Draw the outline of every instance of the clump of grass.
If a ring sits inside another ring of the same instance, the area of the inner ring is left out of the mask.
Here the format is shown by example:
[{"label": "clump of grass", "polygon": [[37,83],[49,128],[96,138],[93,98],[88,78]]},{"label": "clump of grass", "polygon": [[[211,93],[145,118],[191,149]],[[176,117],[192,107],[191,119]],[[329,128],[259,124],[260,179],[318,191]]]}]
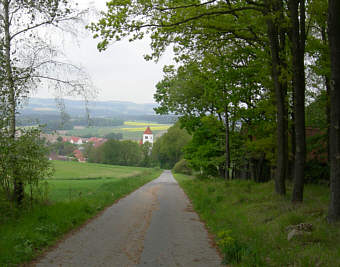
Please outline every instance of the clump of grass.
[{"label": "clump of grass", "polygon": [[[274,192],[274,186],[273,182],[257,184],[251,181],[244,181],[238,180],[225,182],[217,179],[193,179],[182,174],[173,174],[191,200],[195,209],[206,224],[211,233],[216,236],[216,241],[224,258],[224,262],[236,266],[340,266],[340,225],[329,225],[326,220],[329,191],[327,187],[320,185],[306,185],[305,190],[305,199],[303,204],[295,205],[290,202],[291,187],[288,183],[288,193],[286,197],[277,196]],[[288,242],[287,237],[287,226],[310,222],[313,226],[313,231],[293,238]]]}]

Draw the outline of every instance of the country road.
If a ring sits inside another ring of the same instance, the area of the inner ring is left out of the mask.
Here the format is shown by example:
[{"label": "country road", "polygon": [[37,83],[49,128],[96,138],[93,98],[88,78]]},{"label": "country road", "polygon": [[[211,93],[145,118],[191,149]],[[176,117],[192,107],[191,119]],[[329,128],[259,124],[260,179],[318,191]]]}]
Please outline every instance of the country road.
[{"label": "country road", "polygon": [[186,196],[173,177],[170,171],[165,171],[159,178],[145,185],[109,208],[101,215],[63,241],[55,248],[44,255],[34,266],[115,266],[119,267],[128,266],[183,266],[187,267],[196,266],[209,267],[220,266],[221,260],[215,248],[211,246],[207,232],[192,208]]}]

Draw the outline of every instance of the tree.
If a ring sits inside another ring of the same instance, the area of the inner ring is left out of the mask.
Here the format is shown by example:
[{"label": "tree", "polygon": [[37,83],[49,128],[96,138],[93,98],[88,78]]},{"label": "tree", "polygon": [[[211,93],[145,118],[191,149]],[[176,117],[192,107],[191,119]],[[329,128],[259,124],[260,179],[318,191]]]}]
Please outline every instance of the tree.
[{"label": "tree", "polygon": [[293,0],[288,0],[288,8],[291,25],[289,34],[292,58],[292,69],[293,99],[294,119],[295,137],[294,135],[296,150],[294,161],[294,184],[292,198],[292,202],[302,202],[303,198],[304,178],[306,151],[305,128],[305,67],[304,62],[305,54],[306,32],[305,25],[306,15],[305,0],[301,0],[297,1]]},{"label": "tree", "polygon": [[90,149],[88,153],[89,153],[89,162],[102,163],[107,164],[129,166],[138,166],[142,160],[143,154],[142,156],[142,151],[139,145],[135,142],[129,140],[121,141],[110,139],[102,145],[96,148]]},{"label": "tree", "polygon": [[331,87],[330,94],[330,117],[331,121],[330,128],[330,190],[330,202],[328,218],[329,222],[340,221],[340,104],[340,41],[340,21],[338,16],[340,13],[340,2],[335,0],[329,0],[328,15],[328,31],[331,60],[331,78],[330,83]]},{"label": "tree", "polygon": [[172,169],[175,164],[181,159],[183,158],[183,149],[189,141],[191,137],[186,130],[180,128],[180,124],[177,122],[174,126],[170,127],[166,133],[156,140],[156,142],[154,143],[151,156],[152,160],[159,163],[161,168]]},{"label": "tree", "polygon": [[223,134],[223,124],[214,117],[212,116],[205,116],[200,119],[200,123],[193,135],[193,138],[185,148],[185,158],[195,170],[200,171],[202,174],[216,176],[224,175],[226,166],[225,161],[224,155],[225,153],[223,144],[225,140]]},{"label": "tree", "polygon": [[[72,94],[81,94],[88,96],[90,82],[85,73],[79,68],[70,64],[66,64],[56,58],[60,56],[55,48],[48,43],[46,36],[52,32],[51,28],[62,30],[65,22],[79,20],[81,12],[75,10],[67,0],[44,1],[18,0],[0,0],[0,46],[2,49],[1,54],[3,54],[2,83],[3,89],[1,93],[2,106],[6,106],[5,111],[9,137],[11,139],[11,143],[15,144],[17,131],[16,126],[16,117],[18,108],[34,89],[40,84],[49,81],[51,85],[55,87],[59,97],[66,92]],[[10,162],[11,177],[14,189],[13,191],[15,201],[19,207],[24,199],[24,189],[25,177],[22,177],[19,172],[20,169],[17,151],[11,149],[8,155]],[[73,74],[81,76],[81,80],[75,79]],[[62,102],[58,101],[62,108]]]},{"label": "tree", "polygon": [[[269,43],[271,50],[272,82],[273,92],[275,92],[275,102],[277,109],[277,155],[275,187],[278,194],[285,194],[285,180],[287,175],[288,155],[288,134],[287,130],[288,124],[287,92],[286,31],[281,25],[285,25],[284,16],[284,4],[282,0],[271,1],[267,0],[257,2],[253,1],[225,1],[213,0],[204,2],[190,1],[177,1],[173,2],[153,1],[151,5],[149,1],[118,2],[114,1],[108,2],[108,12],[104,14],[97,24],[92,24],[89,28],[96,32],[94,37],[101,37],[102,41],[98,45],[99,50],[104,50],[110,42],[130,35],[132,40],[144,38],[145,32],[151,32],[151,46],[154,52],[148,58],[158,58],[170,44],[174,46],[175,52],[191,50],[196,53],[196,46],[200,44],[199,37],[221,41],[230,40],[237,44],[255,45],[259,44],[263,46]],[[265,36],[263,21],[267,21],[267,36]]]},{"label": "tree", "polygon": [[123,134],[121,133],[110,133],[106,135],[105,134],[104,138],[109,139],[119,140],[123,139]]}]

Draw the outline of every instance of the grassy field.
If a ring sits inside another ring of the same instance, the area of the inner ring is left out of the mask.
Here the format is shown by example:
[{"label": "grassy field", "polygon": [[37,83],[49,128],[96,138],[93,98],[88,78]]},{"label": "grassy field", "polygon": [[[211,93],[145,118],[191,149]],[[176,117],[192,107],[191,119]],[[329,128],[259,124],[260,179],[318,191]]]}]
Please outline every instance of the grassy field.
[{"label": "grassy field", "polygon": [[128,140],[140,140],[147,126],[149,125],[155,136],[159,136],[167,131],[168,128],[172,126],[171,124],[163,124],[144,122],[138,122],[126,121],[123,126],[109,127],[90,127],[82,129],[76,129],[67,131],[67,135],[80,136],[90,136],[103,137],[110,133],[123,133],[123,139]]},{"label": "grassy field", "polygon": [[69,180],[74,179],[89,179],[112,178],[124,178],[139,175],[146,171],[150,171],[148,168],[134,167],[116,166],[101,164],[89,163],[69,162],[57,161],[53,161],[53,165],[55,169],[55,173],[52,179],[65,179]]},{"label": "grassy field", "polygon": [[[329,198],[329,189],[323,186],[315,185],[307,185],[305,189],[305,199],[303,205],[293,205],[290,200],[291,187],[288,188],[288,194],[286,198],[282,198],[274,194],[274,186],[272,182],[259,184],[249,181],[242,181],[238,180],[227,182],[219,180],[198,179],[179,174],[174,175],[192,202],[195,210],[199,213],[200,217],[206,224],[210,232],[216,237],[216,241],[224,257],[224,262],[236,266],[327,266],[331,267],[340,265],[340,225],[329,225],[326,220]],[[289,242],[287,236],[290,231],[287,227],[302,223],[312,223],[312,231],[293,237]]]},{"label": "grassy field", "polygon": [[128,194],[148,182],[160,176],[161,170],[153,169],[130,167],[113,166],[97,164],[86,164],[74,162],[54,162],[56,171],[54,177],[46,181],[48,190],[48,199],[46,199],[46,204],[37,204],[32,208],[21,211],[13,211],[4,200],[0,198],[0,266],[13,266],[28,262],[41,253],[43,249],[54,244],[59,238],[72,229],[76,228],[105,208],[113,203],[120,198]]}]

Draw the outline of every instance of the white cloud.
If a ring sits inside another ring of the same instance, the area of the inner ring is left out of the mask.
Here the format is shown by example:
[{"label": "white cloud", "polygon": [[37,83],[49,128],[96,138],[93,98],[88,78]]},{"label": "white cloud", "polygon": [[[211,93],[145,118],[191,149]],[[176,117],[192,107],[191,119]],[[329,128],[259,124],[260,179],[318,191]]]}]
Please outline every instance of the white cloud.
[{"label": "white cloud", "polygon": [[[126,40],[112,44],[106,51],[99,53],[96,47],[98,40],[93,40],[90,32],[87,36],[83,36],[77,43],[70,39],[72,37],[65,37],[65,53],[72,63],[78,64],[85,68],[92,78],[94,84],[99,90],[98,100],[113,100],[130,101],[138,103],[145,103],[154,102],[153,97],[156,83],[162,79],[162,69],[165,64],[171,64],[172,62],[170,53],[165,54],[161,59],[158,64],[144,60],[143,56],[150,51],[148,39],[137,41],[131,43]],[[92,2],[97,8],[104,9],[106,1],[100,0],[92,1],[84,0],[79,2],[81,8],[86,8]],[[36,95],[38,97],[52,97],[52,93],[40,89]]]}]

